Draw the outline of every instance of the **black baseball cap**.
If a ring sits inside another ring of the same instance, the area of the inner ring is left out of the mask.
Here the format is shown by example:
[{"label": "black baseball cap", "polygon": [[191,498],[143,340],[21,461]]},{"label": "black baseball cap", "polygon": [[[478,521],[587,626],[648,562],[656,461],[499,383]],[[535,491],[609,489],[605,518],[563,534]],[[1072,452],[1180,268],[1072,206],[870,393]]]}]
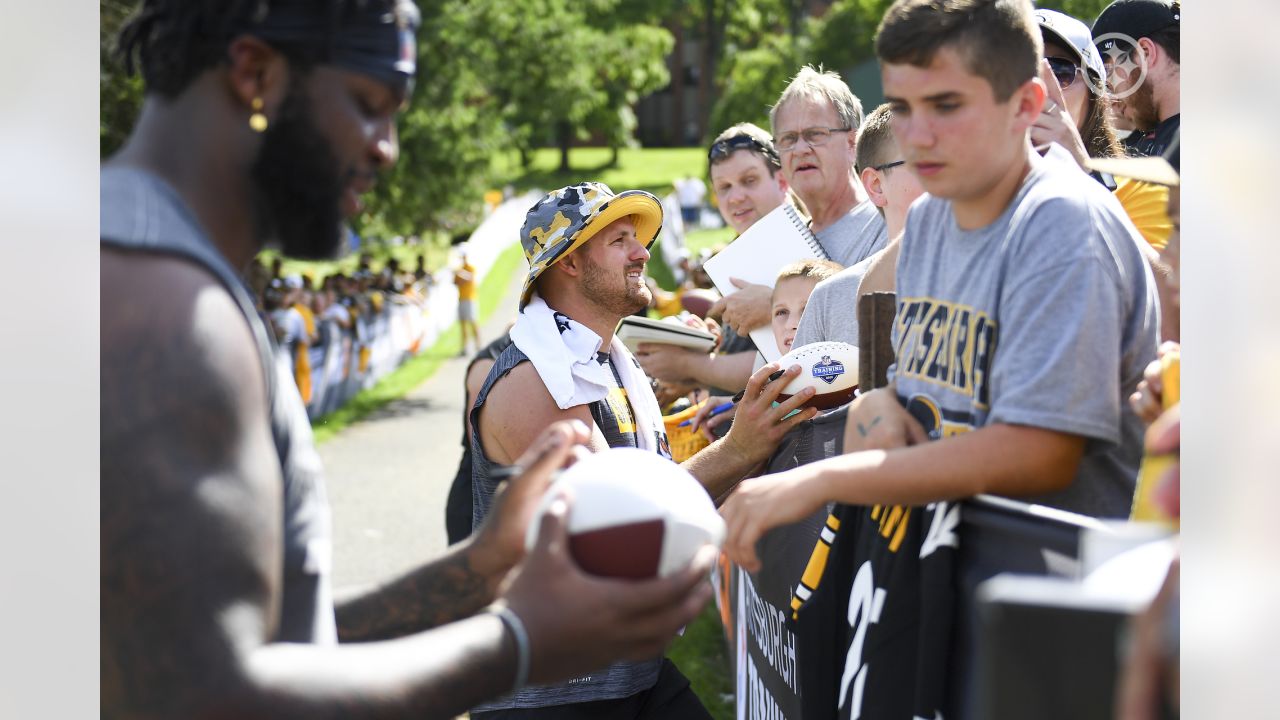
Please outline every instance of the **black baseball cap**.
[{"label": "black baseball cap", "polygon": [[[1116,0],[1103,10],[1093,24],[1092,35],[1100,50],[1105,51],[1116,42],[1114,38],[1105,38],[1104,36],[1119,34],[1127,35],[1135,41],[1144,37],[1150,37],[1169,26],[1180,23],[1180,3],[1176,0]],[[1099,38],[1103,38],[1102,42],[1098,42]]]}]

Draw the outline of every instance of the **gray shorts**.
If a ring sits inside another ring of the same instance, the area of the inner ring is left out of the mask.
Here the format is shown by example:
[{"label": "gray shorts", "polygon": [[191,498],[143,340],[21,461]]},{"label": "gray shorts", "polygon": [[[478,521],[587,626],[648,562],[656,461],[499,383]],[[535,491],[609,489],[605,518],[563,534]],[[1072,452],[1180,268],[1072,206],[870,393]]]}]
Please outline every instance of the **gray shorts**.
[{"label": "gray shorts", "polygon": [[459,300],[458,305],[458,320],[476,322],[476,313],[475,302],[472,300]]}]

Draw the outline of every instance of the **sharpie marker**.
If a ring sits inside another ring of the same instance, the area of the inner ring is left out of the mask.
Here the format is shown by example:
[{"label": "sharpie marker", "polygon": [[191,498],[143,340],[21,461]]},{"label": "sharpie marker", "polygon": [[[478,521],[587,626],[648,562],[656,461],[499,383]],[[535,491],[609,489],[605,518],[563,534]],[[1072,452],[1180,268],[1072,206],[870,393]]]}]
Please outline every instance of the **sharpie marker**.
[{"label": "sharpie marker", "polygon": [[[709,413],[705,419],[709,419],[725,412],[735,406],[735,402],[727,402],[716,407]],[[682,422],[677,427],[682,427],[689,426],[692,422],[692,418]]]}]

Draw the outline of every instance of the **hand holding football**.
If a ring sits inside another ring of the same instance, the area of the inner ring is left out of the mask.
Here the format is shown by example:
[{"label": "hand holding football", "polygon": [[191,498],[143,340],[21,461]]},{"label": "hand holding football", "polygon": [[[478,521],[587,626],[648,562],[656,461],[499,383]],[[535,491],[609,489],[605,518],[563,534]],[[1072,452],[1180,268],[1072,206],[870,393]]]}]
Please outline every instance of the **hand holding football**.
[{"label": "hand holding football", "polygon": [[777,402],[783,402],[806,387],[812,387],[816,393],[802,407],[813,407],[824,410],[840,406],[851,401],[858,384],[859,364],[859,352],[857,347],[843,342],[818,342],[792,349],[778,361],[779,367],[786,368],[795,365],[801,366],[801,373],[782,390]]},{"label": "hand holding football", "polygon": [[671,575],[687,567],[700,547],[708,543],[720,547],[726,527],[708,495],[694,477],[677,464],[654,453],[632,448],[616,448],[589,455],[574,464],[549,488],[530,525],[525,547],[533,548],[542,513],[567,487],[570,498],[567,525],[570,553],[584,571],[600,576],[640,579]]}]

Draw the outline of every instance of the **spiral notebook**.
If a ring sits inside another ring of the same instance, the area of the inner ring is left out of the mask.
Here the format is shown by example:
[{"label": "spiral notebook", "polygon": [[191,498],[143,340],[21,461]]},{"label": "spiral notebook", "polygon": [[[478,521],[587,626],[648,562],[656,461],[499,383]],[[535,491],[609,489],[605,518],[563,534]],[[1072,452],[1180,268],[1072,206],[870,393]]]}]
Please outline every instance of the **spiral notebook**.
[{"label": "spiral notebook", "polygon": [[[723,250],[705,262],[704,268],[722,295],[730,295],[738,290],[729,279],[736,278],[752,283],[773,287],[780,270],[788,264],[805,259],[831,259],[809,227],[807,221],[791,203],[784,203],[759,220]],[[782,355],[774,339],[771,326],[765,325],[750,332],[750,337],[767,363],[775,361]]]}]

